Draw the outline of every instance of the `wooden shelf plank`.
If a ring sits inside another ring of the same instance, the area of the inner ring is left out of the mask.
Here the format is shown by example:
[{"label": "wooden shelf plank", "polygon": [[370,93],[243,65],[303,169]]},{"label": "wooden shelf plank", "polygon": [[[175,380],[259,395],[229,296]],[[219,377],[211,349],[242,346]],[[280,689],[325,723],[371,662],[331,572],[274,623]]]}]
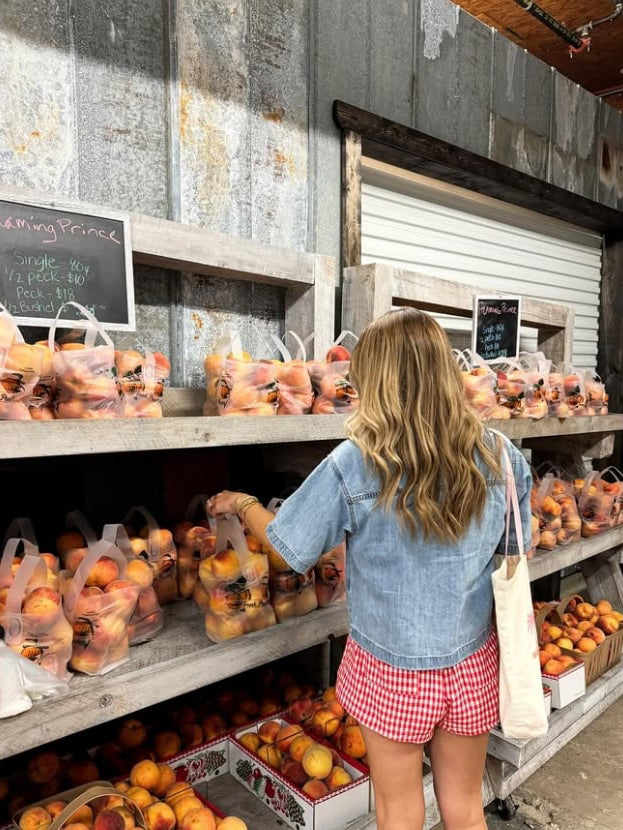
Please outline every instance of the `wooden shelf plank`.
[{"label": "wooden shelf plank", "polygon": [[[230,446],[340,440],[344,438],[344,416],[334,415],[272,417],[212,417],[196,416],[155,419],[129,419],[102,421],[63,420],[42,422],[5,421],[0,424],[0,459],[10,459],[142,451],[164,450]],[[513,439],[532,438],[609,432],[623,429],[623,414],[562,419],[490,421],[489,425]],[[189,396],[189,407],[197,396]]]},{"label": "wooden shelf plank", "polygon": [[550,717],[549,727],[547,736],[529,742],[512,742],[523,747],[523,765],[518,769],[505,762],[497,760],[489,762],[489,769],[496,798],[505,798],[510,794],[547,761],[602,713],[623,694],[623,664],[619,663],[588,687],[585,695],[573,703],[562,709],[554,711]]},{"label": "wooden shelf plank", "polygon": [[0,759],[12,756],[21,752],[233,676],[253,668],[324,642],[329,636],[344,636],[348,629],[348,615],[345,606],[317,610],[308,615],[220,644],[211,644],[204,632],[203,616],[191,602],[185,601],[166,607],[165,630],[154,641],[131,648],[129,662],[102,677],[73,676],[68,694],[37,704],[29,711],[3,721],[0,733]]},{"label": "wooden shelf plank", "polygon": [[537,549],[537,553],[529,563],[530,580],[533,581],[595,556],[596,554],[605,552],[623,545],[623,525],[609,530],[597,535],[566,546],[559,546],[551,551]]}]

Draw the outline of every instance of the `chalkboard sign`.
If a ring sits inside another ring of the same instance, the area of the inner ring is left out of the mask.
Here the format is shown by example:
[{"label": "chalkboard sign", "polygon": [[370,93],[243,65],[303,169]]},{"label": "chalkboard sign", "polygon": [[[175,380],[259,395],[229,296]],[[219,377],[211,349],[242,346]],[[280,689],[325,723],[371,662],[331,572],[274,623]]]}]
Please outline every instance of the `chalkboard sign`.
[{"label": "chalkboard sign", "polygon": [[[59,308],[67,301],[73,300],[87,307],[108,330],[135,330],[135,318],[132,262],[128,215],[107,210],[96,214],[83,213],[53,204],[31,203],[27,200],[12,201],[0,194],[0,301],[22,324],[39,325],[52,322]],[[60,326],[80,326],[79,315],[70,306],[64,311]]]},{"label": "chalkboard sign", "polygon": [[475,296],[474,301],[474,309],[472,335],[472,349],[483,358],[487,360],[499,358],[514,358],[518,355],[521,312],[521,297],[489,297]]}]

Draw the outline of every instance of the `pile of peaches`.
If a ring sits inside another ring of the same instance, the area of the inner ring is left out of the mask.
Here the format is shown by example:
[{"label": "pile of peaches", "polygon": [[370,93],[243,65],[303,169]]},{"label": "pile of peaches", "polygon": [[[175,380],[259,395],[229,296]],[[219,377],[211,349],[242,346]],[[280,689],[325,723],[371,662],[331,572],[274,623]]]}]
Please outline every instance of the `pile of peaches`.
[{"label": "pile of peaches", "polygon": [[[136,826],[141,827],[139,813],[134,807],[140,808],[147,830],[233,830],[247,830],[246,823],[234,816],[219,818],[204,802],[197,798],[188,784],[176,782],[175,772],[167,765],[145,760],[133,766],[128,780],[116,784],[117,793],[99,797],[76,809],[62,825],[64,830],[133,830]],[[66,801],[55,799],[43,806],[30,807],[23,812],[19,820],[20,830],[47,830],[68,805]]]},{"label": "pile of peaches", "polygon": [[[618,631],[623,620],[623,614],[614,610],[610,602],[602,599],[594,605],[585,601],[580,595],[575,595],[566,603],[566,609],[560,619],[560,623],[546,620],[542,623],[539,633],[540,650],[539,654],[542,671],[549,675],[558,675],[566,671],[579,661],[579,656],[590,654],[610,636]],[[537,612],[546,607],[547,603],[538,602],[533,606]]]}]

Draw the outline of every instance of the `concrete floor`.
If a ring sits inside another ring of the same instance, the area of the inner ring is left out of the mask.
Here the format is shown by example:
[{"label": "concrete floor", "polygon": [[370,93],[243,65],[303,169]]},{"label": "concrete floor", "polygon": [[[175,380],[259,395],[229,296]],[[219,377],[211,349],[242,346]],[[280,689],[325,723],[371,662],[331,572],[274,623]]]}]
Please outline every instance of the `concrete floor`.
[{"label": "concrete floor", "polygon": [[623,759],[623,697],[592,723],[524,784],[513,796],[519,810],[511,821],[504,821],[493,815],[487,815],[489,829],[499,830],[596,830],[623,830],[623,792],[621,763]]}]

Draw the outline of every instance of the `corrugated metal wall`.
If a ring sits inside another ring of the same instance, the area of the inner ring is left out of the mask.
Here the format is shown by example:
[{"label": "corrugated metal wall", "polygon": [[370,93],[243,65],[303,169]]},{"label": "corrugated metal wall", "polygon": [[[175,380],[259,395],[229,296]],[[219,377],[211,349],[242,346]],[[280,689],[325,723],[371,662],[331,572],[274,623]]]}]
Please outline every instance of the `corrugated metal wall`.
[{"label": "corrugated metal wall", "polygon": [[[37,0],[7,0],[0,4],[0,182],[36,188],[66,196],[167,217],[289,247],[339,255],[340,180],[340,138],[331,116],[332,101],[338,97],[604,203],[623,207],[623,116],[461,11],[448,0],[178,0]],[[248,347],[253,348],[264,329],[279,331],[283,323],[283,299],[279,290],[141,269],[136,279],[140,339],[172,353],[176,384],[201,381],[201,358],[219,332],[232,323],[242,328]]]}]

